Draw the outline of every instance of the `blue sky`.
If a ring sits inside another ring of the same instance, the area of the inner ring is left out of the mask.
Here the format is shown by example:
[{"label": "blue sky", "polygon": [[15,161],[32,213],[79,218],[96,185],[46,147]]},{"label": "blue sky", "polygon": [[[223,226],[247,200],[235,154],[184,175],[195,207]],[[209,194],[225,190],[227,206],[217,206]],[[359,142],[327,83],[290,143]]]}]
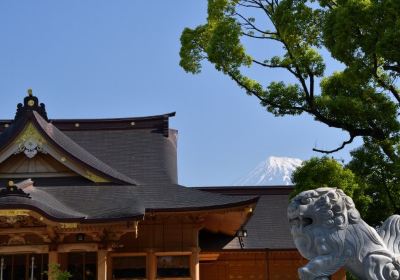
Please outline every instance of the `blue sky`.
[{"label": "blue sky", "polygon": [[[14,1],[0,1],[0,118],[13,118],[16,104],[25,96],[27,88],[32,88],[34,93],[46,104],[49,118],[89,118],[143,116],[177,111],[177,116],[171,120],[171,127],[179,130],[178,154],[180,183],[188,186],[229,185],[239,177],[245,174],[268,156],[286,156],[307,159],[318,154],[312,152],[312,147],[335,148],[347,136],[338,131],[316,123],[309,116],[277,118],[266,112],[258,103],[256,99],[245,95],[233,82],[206,63],[200,75],[187,74],[179,66],[180,35],[184,27],[194,27],[204,22],[206,17],[206,0],[176,0],[170,1],[120,0],[115,1],[91,0],[26,0]],[[349,159],[348,150],[335,154],[335,158]],[[257,53],[262,53],[262,47],[252,46]],[[279,74],[280,79],[290,79],[283,74]]]}]

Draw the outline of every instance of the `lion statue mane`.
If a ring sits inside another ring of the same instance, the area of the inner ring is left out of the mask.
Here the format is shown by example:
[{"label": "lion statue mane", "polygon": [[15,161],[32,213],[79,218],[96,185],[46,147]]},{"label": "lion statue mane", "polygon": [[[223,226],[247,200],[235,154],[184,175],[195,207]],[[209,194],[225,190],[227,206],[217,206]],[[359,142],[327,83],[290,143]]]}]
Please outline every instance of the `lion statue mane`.
[{"label": "lion statue mane", "polygon": [[388,218],[378,230],[371,227],[361,219],[360,215],[354,204],[353,200],[340,189],[328,188],[321,188],[313,190],[304,191],[292,199],[288,207],[288,217],[292,236],[296,246],[302,256],[310,261],[299,269],[299,276],[301,280],[322,279],[327,279],[343,266],[359,279],[377,280],[400,279],[400,222],[400,215],[394,215]]}]

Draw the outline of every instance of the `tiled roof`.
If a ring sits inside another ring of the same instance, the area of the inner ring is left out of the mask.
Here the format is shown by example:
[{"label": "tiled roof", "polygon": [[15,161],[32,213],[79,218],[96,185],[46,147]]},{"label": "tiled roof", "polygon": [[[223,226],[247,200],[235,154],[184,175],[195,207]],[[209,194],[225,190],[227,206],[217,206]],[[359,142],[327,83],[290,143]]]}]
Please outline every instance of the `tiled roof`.
[{"label": "tiled roof", "polygon": [[[177,183],[177,130],[169,129],[168,122],[168,118],[174,116],[174,113],[155,116],[117,119],[88,119],[50,120],[52,125],[98,159],[127,176],[142,184],[164,184]],[[10,120],[0,120],[0,135],[5,134],[9,134],[13,122]],[[11,126],[5,130],[5,125]]]},{"label": "tiled roof", "polygon": [[103,162],[94,156],[86,150],[76,143],[69,137],[62,132],[52,124],[44,120],[37,112],[33,111],[34,119],[40,127],[46,134],[47,137],[51,139],[57,144],[59,148],[64,150],[71,156],[87,165],[89,167],[101,172],[107,176],[125,183],[138,184],[133,179],[119,172],[113,168]]},{"label": "tiled roof", "polygon": [[116,185],[112,186],[73,186],[41,187],[34,187],[37,189],[53,197],[68,207],[84,214],[87,221],[94,220],[114,220],[131,218],[143,216],[145,212],[144,204],[141,200],[135,193],[136,186],[127,186]]},{"label": "tiled roof", "polygon": [[96,130],[74,131],[64,131],[71,139],[101,160],[119,171],[143,184],[166,184],[177,183],[177,154],[176,147],[177,135],[176,131],[171,130],[168,137],[156,132],[151,129],[122,129],[118,130]]},{"label": "tiled roof", "polygon": [[[284,249],[295,248],[292,237],[290,233],[289,225],[287,219],[287,208],[289,200],[288,195],[262,195],[256,207],[254,214],[245,227],[248,232],[248,237],[244,239],[245,248],[257,248],[280,249]],[[230,244],[225,248],[229,248],[233,246],[237,247],[237,244]]]},{"label": "tiled roof", "polygon": [[85,214],[76,211],[66,206],[59,201],[51,195],[38,189],[34,188],[25,188],[25,193],[29,194],[29,197],[19,196],[4,196],[0,197],[0,209],[25,209],[34,210],[41,213],[42,215],[50,218],[53,220],[72,221],[70,220],[79,221],[85,219]]},{"label": "tiled roof", "polygon": [[[243,239],[245,249],[290,249],[295,248],[290,232],[289,225],[287,219],[287,208],[289,201],[289,194],[292,188],[287,186],[275,187],[266,187],[224,187],[198,188],[205,192],[219,193],[230,194],[230,196],[239,198],[248,195],[259,195],[260,197],[253,214],[244,228],[247,230],[247,237]],[[240,245],[237,237],[232,238],[221,236],[215,236],[211,238],[208,233],[202,235],[208,241],[203,243],[207,245],[207,250],[232,249],[240,249]],[[212,239],[215,242],[213,245]]]},{"label": "tiled roof", "polygon": [[5,130],[0,135],[0,150],[8,145],[24,128],[27,123],[31,121],[39,131],[43,132],[43,136],[48,139],[56,145],[58,149],[65,151],[70,156],[76,160],[84,164],[95,171],[99,172],[114,181],[131,184],[136,184],[136,182],[131,178],[117,171],[94,156],[76,143],[70,138],[59,130],[52,124],[43,119],[41,115],[35,111],[29,111],[21,118],[17,119]]},{"label": "tiled roof", "polygon": [[235,197],[209,193],[177,185],[148,185],[144,186],[122,185],[104,185],[100,186],[79,186],[31,187],[23,190],[30,194],[32,198],[18,198],[18,201],[9,198],[11,197],[0,198],[0,208],[14,207],[14,205],[22,205],[35,207],[43,211],[48,211],[48,215],[53,216],[57,219],[66,219],[76,217],[83,217],[86,221],[100,220],[124,219],[141,216],[148,212],[166,212],[195,211],[219,209],[256,203],[258,197]]},{"label": "tiled roof", "polygon": [[[125,219],[143,215],[146,212],[166,212],[195,211],[227,208],[237,206],[251,204],[257,202],[257,197],[235,197],[209,193],[177,185],[148,185],[144,186],[122,185],[104,185],[100,186],[77,186],[35,187],[33,188],[43,195],[40,199],[36,193],[32,193],[32,200],[42,200],[44,194],[52,198],[46,201],[57,201],[66,207],[84,215],[86,221],[94,220]],[[56,204],[49,202],[56,208],[58,207]]]}]

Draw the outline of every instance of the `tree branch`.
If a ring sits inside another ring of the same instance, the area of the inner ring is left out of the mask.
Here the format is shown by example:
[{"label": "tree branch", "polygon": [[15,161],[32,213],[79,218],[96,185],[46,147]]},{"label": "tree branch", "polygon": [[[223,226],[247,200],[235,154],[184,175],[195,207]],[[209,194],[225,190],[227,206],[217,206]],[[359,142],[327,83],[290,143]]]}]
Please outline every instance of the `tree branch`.
[{"label": "tree branch", "polygon": [[249,4],[243,4],[239,2],[238,4],[237,2],[238,5],[242,7],[255,8],[259,9],[261,8],[257,5],[258,6]]},{"label": "tree branch", "polygon": [[336,152],[343,149],[345,146],[353,142],[355,136],[350,134],[350,136],[349,140],[343,142],[342,145],[335,149],[329,150],[323,150],[315,148],[313,148],[313,151],[322,153],[329,154]]},{"label": "tree branch", "polygon": [[396,72],[400,74],[400,65],[383,65],[383,69],[386,70],[388,70]]},{"label": "tree branch", "polygon": [[388,84],[379,76],[378,71],[378,62],[376,54],[374,54],[373,57],[373,62],[374,62],[372,74],[376,79],[379,85],[384,88],[390,91],[399,104],[400,102],[400,93],[392,84]]},{"label": "tree branch", "polygon": [[291,73],[296,77],[297,77],[297,75],[295,71],[288,66],[286,66],[274,65],[261,62],[254,59],[252,61],[257,64],[261,66],[267,67],[270,68],[282,68],[287,70]]},{"label": "tree branch", "polygon": [[270,32],[264,31],[255,26],[255,25],[246,18],[240,14],[236,12],[235,15],[239,17],[243,20],[245,21],[245,25],[247,25],[251,27],[251,29],[252,29],[262,34],[269,35],[275,35],[278,33],[274,32]]},{"label": "tree branch", "polygon": [[241,33],[245,36],[257,39],[267,39],[276,41],[280,42],[281,41],[277,39],[277,38],[265,36],[259,36],[253,35],[246,33]]},{"label": "tree branch", "polygon": [[[327,116],[315,106],[315,78],[311,68],[303,69],[298,65],[294,49],[298,46],[293,46],[287,42],[281,36],[279,28],[271,15],[275,10],[275,6],[279,5],[279,1],[275,0],[268,1],[259,0],[255,0],[250,2],[253,5],[258,5],[265,13],[273,25],[276,31],[274,33],[277,41],[281,42],[291,62],[287,67],[265,63],[255,60],[252,62],[261,66],[271,68],[283,68],[287,70],[296,77],[302,88],[306,103],[302,106],[281,106],[281,104],[274,104],[260,93],[248,88],[235,73],[227,73],[235,82],[249,93],[255,96],[264,104],[277,109],[297,110],[301,112],[306,112],[314,116],[316,120],[321,122],[330,127],[339,128],[348,132],[350,136],[349,140],[345,141],[338,148],[330,150],[312,149],[315,151],[328,154],[333,153],[342,149],[347,145],[353,142],[354,138],[358,136],[366,136],[371,137],[379,141],[386,139],[386,136],[382,129],[377,127],[367,127],[359,128],[356,124]],[[263,34],[264,31],[258,28],[251,22],[241,15],[237,14],[238,17],[242,18],[244,22],[254,30]],[[397,92],[398,101],[400,102],[400,94]],[[392,86],[392,93],[397,90]],[[336,5],[334,0],[329,4]],[[385,85],[386,90],[388,85]]]},{"label": "tree branch", "polygon": [[275,108],[280,108],[289,110],[293,110],[302,111],[310,113],[306,108],[295,106],[290,106],[283,108],[277,104],[271,102],[267,100],[257,92],[253,90],[248,88],[240,79],[238,79],[236,75],[230,72],[227,72],[227,73],[231,79],[235,81],[237,84],[243,88],[249,93],[253,95],[257,98],[263,103]]}]

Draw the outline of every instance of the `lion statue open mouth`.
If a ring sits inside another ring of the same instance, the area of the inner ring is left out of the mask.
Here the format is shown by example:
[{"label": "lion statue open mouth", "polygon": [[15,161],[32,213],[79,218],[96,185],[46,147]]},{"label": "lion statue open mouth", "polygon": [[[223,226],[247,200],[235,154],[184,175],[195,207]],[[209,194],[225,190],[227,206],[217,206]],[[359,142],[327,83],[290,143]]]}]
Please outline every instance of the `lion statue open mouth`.
[{"label": "lion statue open mouth", "polygon": [[343,266],[360,279],[377,280],[400,279],[400,215],[394,215],[389,217],[378,231],[371,227],[363,221],[351,198],[340,189],[326,188],[321,188],[303,192],[293,198],[288,207],[288,217],[294,242],[301,255],[310,261],[307,265],[299,269],[299,279],[327,279]]}]

